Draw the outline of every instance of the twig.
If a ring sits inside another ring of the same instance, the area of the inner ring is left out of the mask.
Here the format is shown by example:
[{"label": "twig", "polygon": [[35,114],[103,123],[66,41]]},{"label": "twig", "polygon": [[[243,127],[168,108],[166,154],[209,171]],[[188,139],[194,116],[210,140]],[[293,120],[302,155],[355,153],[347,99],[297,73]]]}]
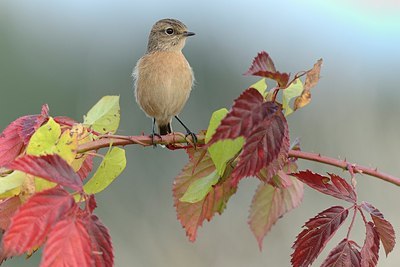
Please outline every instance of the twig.
[{"label": "twig", "polygon": [[400,178],[381,172],[376,169],[370,168],[363,166],[354,164],[350,164],[346,161],[323,156],[319,154],[302,151],[294,150],[289,150],[289,157],[298,158],[318,162],[329,165],[341,168],[347,171],[350,167],[354,173],[365,174],[372,176],[396,185],[400,187]]},{"label": "twig", "polygon": [[[396,185],[400,187],[400,178],[381,172],[376,169],[350,163],[345,160],[340,160],[314,153],[296,150],[289,150],[288,157],[313,161],[341,168],[357,174],[366,174]],[[78,149],[78,153],[83,153],[89,151],[97,150],[101,148],[112,146],[123,146],[137,144],[144,146],[152,146],[152,139],[148,136],[141,135],[139,136],[103,136],[97,140],[79,145]],[[182,133],[175,133],[162,136],[154,140],[154,144],[171,145],[175,145],[187,143],[187,140]],[[205,144],[205,135],[200,133],[197,137],[197,147]],[[189,139],[192,137],[186,137]]]},{"label": "twig", "polygon": [[[82,144],[78,148],[77,153],[83,153],[89,151],[96,150],[107,147],[112,146],[124,146],[128,145],[137,144],[143,146],[153,146],[151,137],[142,135],[138,136],[122,136],[112,135],[108,136],[104,135],[98,139],[94,141]],[[192,141],[190,136],[186,137],[183,133],[175,133],[161,136],[161,138],[154,138],[154,144],[166,145],[170,145],[183,144]],[[197,143],[198,146],[204,145],[205,135],[197,135],[198,140]]]},{"label": "twig", "polygon": [[346,238],[349,239],[350,233],[354,224],[356,216],[358,210],[356,205],[355,205],[351,208],[354,209],[353,216],[347,232]]}]

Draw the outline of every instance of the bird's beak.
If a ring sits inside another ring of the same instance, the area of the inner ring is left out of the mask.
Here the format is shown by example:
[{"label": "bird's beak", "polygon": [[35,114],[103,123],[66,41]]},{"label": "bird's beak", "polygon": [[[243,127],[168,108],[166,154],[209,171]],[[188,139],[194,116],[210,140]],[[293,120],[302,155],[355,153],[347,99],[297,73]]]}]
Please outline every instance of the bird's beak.
[{"label": "bird's beak", "polygon": [[187,37],[195,35],[195,34],[196,33],[192,32],[185,31],[183,34],[183,36]]}]

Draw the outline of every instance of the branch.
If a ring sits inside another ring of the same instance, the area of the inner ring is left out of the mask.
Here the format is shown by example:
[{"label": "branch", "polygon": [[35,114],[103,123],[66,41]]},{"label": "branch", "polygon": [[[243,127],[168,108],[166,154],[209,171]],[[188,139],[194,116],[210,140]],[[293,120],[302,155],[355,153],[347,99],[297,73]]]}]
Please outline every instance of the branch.
[{"label": "branch", "polygon": [[400,187],[400,178],[381,172],[376,169],[350,163],[345,160],[340,160],[320,155],[320,154],[313,153],[296,150],[289,150],[289,157],[298,158],[318,162],[329,165],[341,168],[347,170],[351,173],[367,174],[396,185]]},{"label": "branch", "polygon": [[[136,144],[144,146],[151,146],[153,145],[151,137],[142,135],[140,136],[131,136],[109,135],[103,135],[97,140],[79,145],[77,152],[81,153],[111,146],[123,146]],[[190,136],[186,137],[183,133],[174,132],[176,133],[160,136],[162,137],[154,136],[154,144],[167,145],[172,145],[176,148],[183,148],[187,146],[178,146],[180,145],[188,142],[188,141],[192,143],[192,140]],[[204,145],[205,135],[201,134],[197,134],[197,145],[200,146]]]},{"label": "branch", "polygon": [[[376,169],[350,163],[345,160],[339,160],[334,158],[323,156],[319,154],[296,150],[290,150],[288,154],[289,157],[303,159],[321,163],[341,168],[348,171],[352,174],[356,173],[369,175],[393,184],[399,186],[400,186],[400,178],[381,172]],[[140,135],[142,136],[130,136],[108,135],[103,135],[97,140],[79,145],[78,149],[78,153],[82,153],[112,146],[123,146],[136,144],[144,146],[152,146],[152,139],[148,136]],[[192,142],[191,137],[185,137],[185,135],[181,133],[172,133],[174,134],[164,135],[160,137],[155,136],[154,140],[154,144],[166,145],[170,149],[179,149],[187,147],[182,144]],[[205,144],[205,134],[197,134],[197,145],[201,146]]]}]

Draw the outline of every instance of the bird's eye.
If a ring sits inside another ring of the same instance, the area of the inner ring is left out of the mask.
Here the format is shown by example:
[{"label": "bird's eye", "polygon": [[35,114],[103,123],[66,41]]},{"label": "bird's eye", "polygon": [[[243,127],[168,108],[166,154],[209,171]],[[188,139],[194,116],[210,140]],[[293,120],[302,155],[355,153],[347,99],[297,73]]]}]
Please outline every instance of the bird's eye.
[{"label": "bird's eye", "polygon": [[173,28],[168,28],[165,30],[166,34],[171,35],[175,32],[174,31]]}]

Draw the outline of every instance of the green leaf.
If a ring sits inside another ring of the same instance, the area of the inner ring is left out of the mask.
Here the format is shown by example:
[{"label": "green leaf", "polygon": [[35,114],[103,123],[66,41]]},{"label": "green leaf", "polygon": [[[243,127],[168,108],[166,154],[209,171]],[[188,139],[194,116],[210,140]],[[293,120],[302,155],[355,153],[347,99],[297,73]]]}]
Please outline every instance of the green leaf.
[{"label": "green leaf", "polygon": [[300,79],[296,79],[293,83],[291,83],[289,87],[284,90],[283,89],[282,97],[282,101],[283,109],[285,110],[284,115],[286,116],[290,115],[293,111],[293,110],[290,106],[290,100],[300,95],[302,95],[301,94],[303,90],[303,84],[301,80]]},{"label": "green leaf", "polygon": [[[77,135],[69,131],[71,130],[66,130],[62,133],[60,125],[54,121],[54,119],[50,117],[47,123],[41,126],[32,136],[27,147],[27,154],[37,156],[49,154],[57,154],[64,159],[67,163],[71,164],[75,159],[77,147]],[[57,184],[46,180],[39,177],[35,177],[35,185],[36,193],[53,187]]]},{"label": "green leaf", "polygon": [[[219,176],[223,175],[227,162],[233,158],[240,150],[244,144],[244,137],[240,137],[233,140],[230,139],[219,141],[209,147],[208,150],[218,172]],[[207,132],[205,138],[205,142],[208,143],[212,136],[215,132],[221,121],[226,115],[228,112],[228,110],[224,108],[216,111],[212,114]]]},{"label": "green leaf", "polygon": [[58,141],[55,145],[53,153],[57,154],[64,159],[70,166],[75,159],[78,145],[78,139],[76,135],[76,134],[71,133],[69,129],[66,129],[61,135]]},{"label": "green leaf", "polygon": [[120,115],[119,96],[105,96],[97,102],[89,111],[85,117],[84,115],[84,125],[90,125],[96,131],[103,134],[108,133],[115,133],[118,128],[120,120]]},{"label": "green leaf", "polygon": [[27,154],[36,156],[48,154],[54,154],[54,147],[57,143],[61,134],[61,126],[57,123],[50,117],[47,123],[41,126],[32,136],[27,147]]},{"label": "green leaf", "polygon": [[213,113],[210,120],[208,128],[206,134],[205,138],[205,142],[208,143],[212,136],[215,132],[221,121],[226,115],[228,112],[229,111],[225,108],[222,108],[214,112]]},{"label": "green leaf", "polygon": [[188,188],[184,194],[179,200],[182,202],[195,203],[200,201],[204,199],[206,195],[210,192],[213,186],[217,183],[219,179],[219,175],[214,170],[212,173],[191,183]]},{"label": "green leaf", "polygon": [[236,191],[237,187],[232,185],[232,177],[228,175],[225,179],[221,178],[219,182],[213,186],[204,199],[195,203],[182,202],[180,199],[185,193],[191,184],[197,180],[216,172],[215,166],[206,149],[202,147],[196,149],[192,148],[188,149],[189,161],[182,170],[180,174],[176,177],[173,183],[173,194],[174,204],[177,213],[177,217],[186,231],[186,233],[190,241],[195,241],[198,228],[206,221],[211,221],[215,214],[222,214],[225,209],[230,198]]},{"label": "green leaf", "polygon": [[51,182],[45,179],[39,177],[35,177],[34,181],[35,183],[35,192],[39,192],[55,187],[57,184],[53,182]]},{"label": "green leaf", "polygon": [[27,147],[27,154],[37,156],[49,154],[57,154],[70,164],[75,159],[77,146],[77,139],[75,134],[71,134],[69,130],[65,130],[61,135],[61,126],[57,123],[50,117],[47,123],[42,126],[33,134]]},{"label": "green leaf", "polygon": [[267,79],[263,78],[261,79],[257,82],[251,85],[250,88],[253,88],[259,91],[262,96],[263,94],[263,97],[265,97],[267,93],[266,91],[267,87],[266,80]]},{"label": "green leaf", "polygon": [[26,174],[22,172],[18,171],[15,171],[5,177],[0,177],[0,195],[4,194],[6,192],[21,186],[25,180],[26,176]]},{"label": "green leaf", "polygon": [[112,147],[107,153],[104,158],[99,167],[93,176],[84,186],[84,191],[88,194],[95,194],[103,190],[109,186],[113,182],[116,177],[120,175],[126,166],[125,150],[121,148],[117,147]]}]

